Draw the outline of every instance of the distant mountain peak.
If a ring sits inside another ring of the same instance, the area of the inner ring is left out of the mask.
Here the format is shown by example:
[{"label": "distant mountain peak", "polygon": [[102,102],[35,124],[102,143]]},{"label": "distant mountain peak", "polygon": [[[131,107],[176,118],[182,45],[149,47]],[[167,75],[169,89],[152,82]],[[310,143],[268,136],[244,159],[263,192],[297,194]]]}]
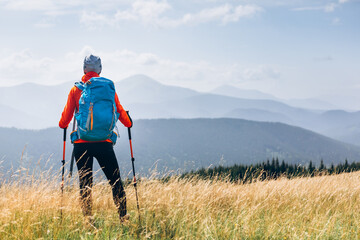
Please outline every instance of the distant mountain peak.
[{"label": "distant mountain peak", "polygon": [[225,84],[221,85],[212,90],[212,91],[221,90],[239,89],[239,88],[228,84]]},{"label": "distant mountain peak", "polygon": [[120,81],[122,83],[134,85],[132,84],[141,84],[141,85],[145,84],[160,85],[164,85],[162,84],[150,77],[146,75],[142,74],[137,74],[126,78]]},{"label": "distant mountain peak", "polygon": [[264,93],[258,90],[252,89],[242,89],[231,85],[225,84],[224,84],[212,90],[211,93],[223,95],[233,97],[239,98],[256,99],[267,99],[276,100],[276,98],[270,94]]}]

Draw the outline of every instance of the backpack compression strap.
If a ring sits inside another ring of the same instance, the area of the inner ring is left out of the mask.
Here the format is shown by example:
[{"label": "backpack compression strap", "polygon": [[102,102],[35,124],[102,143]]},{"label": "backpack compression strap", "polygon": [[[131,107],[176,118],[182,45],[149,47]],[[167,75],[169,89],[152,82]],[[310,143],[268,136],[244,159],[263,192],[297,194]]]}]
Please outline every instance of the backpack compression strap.
[{"label": "backpack compression strap", "polygon": [[83,91],[84,87],[84,83],[82,82],[75,82],[74,86],[75,84],[75,88],[76,87],[82,91]]}]

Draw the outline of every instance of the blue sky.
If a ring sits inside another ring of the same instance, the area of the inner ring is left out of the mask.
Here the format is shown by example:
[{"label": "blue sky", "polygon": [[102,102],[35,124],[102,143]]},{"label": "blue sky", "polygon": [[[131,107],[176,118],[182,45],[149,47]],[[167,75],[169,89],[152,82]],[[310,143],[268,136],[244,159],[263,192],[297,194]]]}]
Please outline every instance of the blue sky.
[{"label": "blue sky", "polygon": [[271,1],[261,0],[246,1],[198,0],[173,1],[159,0],[138,1],[116,0],[90,0],[86,1],[74,0],[0,0],[0,69],[1,73],[0,86],[16,85],[25,82],[35,82],[41,84],[57,84],[62,82],[78,80],[82,74],[82,60],[87,53],[95,53],[103,59],[103,75],[117,81],[134,74],[145,74],[165,84],[187,87],[202,91],[206,91],[221,85],[227,84],[247,89],[255,89],[272,94],[281,98],[307,98],[314,97],[338,103],[339,106],[354,109],[360,109],[360,14],[360,0],[296,0],[292,1],[280,0]]}]

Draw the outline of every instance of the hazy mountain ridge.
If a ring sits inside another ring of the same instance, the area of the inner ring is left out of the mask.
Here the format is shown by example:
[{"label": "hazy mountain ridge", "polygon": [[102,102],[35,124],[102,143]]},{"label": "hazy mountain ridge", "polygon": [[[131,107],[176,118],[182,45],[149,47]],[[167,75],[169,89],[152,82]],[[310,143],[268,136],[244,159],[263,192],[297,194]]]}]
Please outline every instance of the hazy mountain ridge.
[{"label": "hazy mountain ridge", "polygon": [[233,86],[227,85],[223,85],[219,87],[212,90],[211,93],[227,96],[239,98],[254,99],[263,99],[272,100],[284,103],[292,107],[308,109],[321,111],[325,111],[333,109],[338,109],[338,107],[325,101],[317,99],[312,98],[300,99],[281,99],[274,96],[270,94],[264,93],[260,91],[252,89],[241,89]]},{"label": "hazy mountain ridge", "polygon": [[26,128],[27,126],[26,121],[34,122],[34,126],[35,128],[39,128],[43,125],[42,119],[35,116],[30,115],[22,111],[15,109],[11,107],[2,105],[0,103],[0,109],[1,123],[2,127],[11,127]]},{"label": "hazy mountain ridge", "polygon": [[17,127],[31,129],[39,129],[53,126],[57,126],[58,121],[60,118],[62,110],[66,102],[68,94],[75,81],[72,83],[70,82],[59,85],[53,86],[40,85],[31,83],[27,83],[17,86],[0,88],[0,103],[19,111],[23,112],[32,117],[29,120],[26,116],[20,115],[10,118],[10,116],[5,116],[0,119],[0,126],[5,126],[3,121],[9,121],[9,119],[15,123],[19,119],[23,120],[20,125],[14,124],[14,127]]},{"label": "hazy mountain ridge", "polygon": [[238,108],[240,109],[235,109],[225,114],[225,117],[231,118],[250,119],[256,121],[264,121],[264,119],[268,120],[265,122],[280,122],[292,125],[294,125],[294,124],[293,120],[292,120],[284,114],[280,113],[277,113],[265,110],[249,108],[250,109],[242,109]]},{"label": "hazy mountain ridge", "polygon": [[[260,162],[276,157],[289,163],[297,163],[306,164],[311,160],[318,165],[322,158],[326,164],[343,162],[346,158],[351,162],[360,160],[360,147],[343,143],[301,128],[279,123],[270,123],[250,121],[238,119],[155,119],[151,120],[136,120],[132,131],[134,156],[136,160],[135,164],[139,172],[148,174],[150,169],[154,169],[156,165],[159,170],[194,170],[201,167],[208,167],[212,165],[219,165],[248,164]],[[39,161],[39,167],[47,164],[48,167],[53,166],[59,170],[62,157],[62,128],[52,128],[40,130],[21,130],[13,128],[0,128],[0,158],[2,162],[0,168],[3,173],[9,170],[12,166],[25,166],[35,167]],[[126,175],[131,169],[131,165],[128,138],[126,129],[119,124],[120,138],[115,149],[122,172]],[[70,159],[72,148],[68,136],[67,140],[66,161]],[[25,154],[21,160],[21,156],[25,147]]]},{"label": "hazy mountain ridge", "polygon": [[128,104],[133,103],[144,103],[148,104],[157,103],[175,100],[181,99],[197,95],[199,94],[199,92],[185,88],[180,87],[170,86],[164,85],[144,75],[136,75],[127,78],[115,83],[116,89],[119,96],[120,100]]},{"label": "hazy mountain ridge", "polygon": [[233,97],[240,97],[248,99],[260,99],[279,100],[276,97],[270,94],[267,94],[257,90],[240,89],[229,85],[223,85],[221,86],[216,88],[209,92],[215,94],[228,96]]}]

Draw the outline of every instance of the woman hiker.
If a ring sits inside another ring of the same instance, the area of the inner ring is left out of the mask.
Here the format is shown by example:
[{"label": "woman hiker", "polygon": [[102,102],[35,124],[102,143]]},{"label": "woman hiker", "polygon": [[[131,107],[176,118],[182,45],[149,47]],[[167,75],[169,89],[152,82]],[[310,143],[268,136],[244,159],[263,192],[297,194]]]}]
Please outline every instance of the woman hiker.
[{"label": "woman hiker", "polygon": [[[79,85],[78,83],[71,89],[59,123],[59,128],[67,128],[73,117],[75,110],[77,111],[76,117],[78,124],[78,131],[72,134],[71,138],[74,144],[74,154],[78,171],[80,187],[81,205],[83,213],[88,220],[92,220],[92,206],[91,191],[93,183],[93,157],[96,158],[112,188],[113,199],[119,213],[120,223],[129,219],[126,208],[126,198],[120,175],[120,171],[113,147],[117,137],[115,133],[107,139],[97,141],[91,140],[94,138],[84,136],[79,130],[81,123],[77,115],[85,108],[79,105],[80,97],[83,105],[84,100],[82,94],[83,86],[88,85],[96,85],[92,82],[98,79],[103,80],[108,80],[113,87],[113,82],[104,78],[99,78],[102,69],[101,60],[98,56],[90,55],[85,57],[83,66],[84,74]],[[116,113],[114,109],[115,123],[111,125],[116,125],[117,118],[126,127],[132,127],[132,121],[120,103],[114,87],[109,88],[113,90],[110,95],[116,107]],[[93,128],[97,128],[92,111],[96,111],[96,106],[91,104],[91,116],[87,116],[87,126]],[[107,90],[100,92],[105,94]],[[88,114],[88,110],[86,110],[84,114]],[[100,116],[105,115],[100,113]],[[75,139],[72,138],[75,134]]]}]

